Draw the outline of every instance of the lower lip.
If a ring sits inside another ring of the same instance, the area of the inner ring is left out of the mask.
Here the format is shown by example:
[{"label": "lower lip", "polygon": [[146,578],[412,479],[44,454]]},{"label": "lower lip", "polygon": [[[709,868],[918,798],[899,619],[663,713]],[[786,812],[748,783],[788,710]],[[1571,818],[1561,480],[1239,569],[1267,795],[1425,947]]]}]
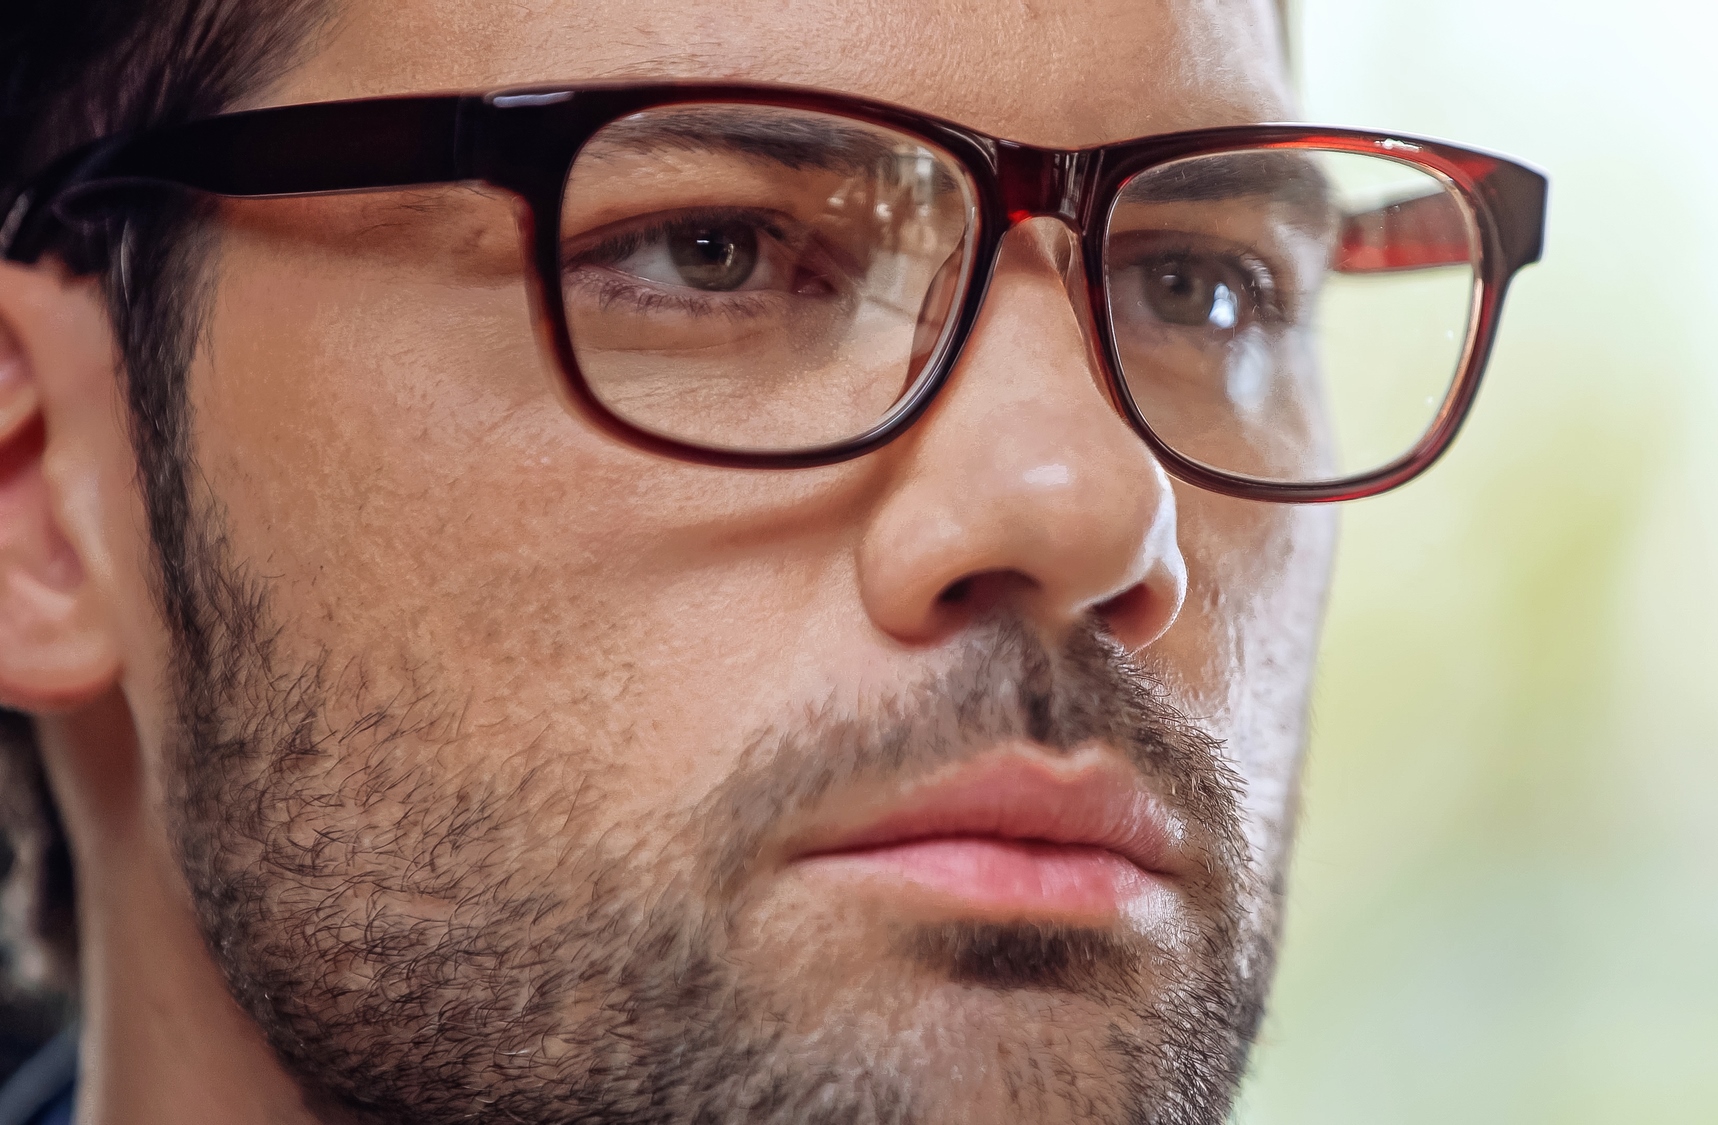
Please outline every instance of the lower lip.
[{"label": "lower lip", "polygon": [[1162,884],[1158,879],[1112,851],[1092,847],[985,838],[954,837],[929,839],[850,852],[822,854],[799,861],[803,868],[830,876],[907,884],[983,913],[1022,916],[1078,916],[1108,918],[1124,911]]}]

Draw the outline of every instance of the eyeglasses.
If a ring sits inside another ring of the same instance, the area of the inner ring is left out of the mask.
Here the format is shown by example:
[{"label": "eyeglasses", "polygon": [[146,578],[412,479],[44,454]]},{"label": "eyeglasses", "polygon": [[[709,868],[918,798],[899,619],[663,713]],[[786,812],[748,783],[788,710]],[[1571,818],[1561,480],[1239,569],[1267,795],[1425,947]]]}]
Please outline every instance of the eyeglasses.
[{"label": "eyeglasses", "polygon": [[297,105],[228,114],[93,145],[56,163],[17,200],[0,232],[0,249],[12,260],[34,261],[67,224],[87,220],[116,189],[164,183],[224,197],[293,196],[480,181],[516,195],[536,314],[574,410],[619,439],[664,455],[712,465],[759,468],[829,465],[876,450],[912,426],[946,383],[977,320],[1007,231],[1025,220],[1049,215],[1078,234],[1103,385],[1112,405],[1174,476],[1219,493],[1271,501],[1330,501],[1375,494],[1413,479],[1447,448],[1473,403],[1511,277],[1540,256],[1548,182],[1538,172],[1496,156],[1398,135],[1295,125],[1252,125],[1167,134],[1074,151],[1027,146],[884,103],[804,89],[732,84],[598,84],[462,95],[397,97]]}]

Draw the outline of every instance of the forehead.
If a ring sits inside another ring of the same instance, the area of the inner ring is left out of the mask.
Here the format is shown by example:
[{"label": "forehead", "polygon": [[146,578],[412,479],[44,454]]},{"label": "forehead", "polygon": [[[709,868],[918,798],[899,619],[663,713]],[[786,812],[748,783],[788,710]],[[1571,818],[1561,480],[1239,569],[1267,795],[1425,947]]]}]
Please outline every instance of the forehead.
[{"label": "forehead", "polygon": [[684,0],[643,4],[634,0],[341,0],[309,60],[264,100],[280,102],[591,79],[690,77],[806,84],[893,101],[1019,141],[1074,147],[1177,129],[1281,119],[1289,114],[1289,95],[1271,0],[961,0]]}]

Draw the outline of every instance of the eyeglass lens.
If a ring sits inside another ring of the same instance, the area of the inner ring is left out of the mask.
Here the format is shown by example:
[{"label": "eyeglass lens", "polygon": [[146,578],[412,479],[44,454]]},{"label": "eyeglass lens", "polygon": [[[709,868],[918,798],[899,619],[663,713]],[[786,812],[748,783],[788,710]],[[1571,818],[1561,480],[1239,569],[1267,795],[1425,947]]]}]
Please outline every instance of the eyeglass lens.
[{"label": "eyeglass lens", "polygon": [[[609,124],[584,146],[570,171],[562,205],[562,285],[573,354],[593,395],[621,419],[676,441],[725,450],[784,452],[843,442],[871,430],[903,402],[949,344],[950,322],[974,270],[975,189],[957,160],[917,138],[835,115],[758,105],[695,105],[644,111]],[[1434,422],[1461,364],[1476,296],[1477,228],[1462,198],[1433,173],[1389,156],[1298,148],[1228,151],[1153,167],[1125,183],[1107,218],[1104,246],[1108,325],[1124,390],[1152,432],[1180,455],[1226,473],[1271,482],[1333,481],[1383,467],[1411,451]]]},{"label": "eyeglass lens", "polygon": [[614,122],[588,141],[570,171],[563,202],[562,285],[575,358],[591,391],[608,409],[637,426],[677,440],[723,449],[778,451],[816,447],[856,437],[883,420],[923,374],[943,339],[970,266],[973,194],[965,174],[951,158],[912,138],[866,124],[812,112],[747,106],[697,106],[648,111]]},{"label": "eyeglass lens", "polygon": [[1185,457],[1226,473],[1280,484],[1336,480],[1383,468],[1412,450],[1433,424],[1460,368],[1476,296],[1477,229],[1460,197],[1432,173],[1405,162],[1372,154],[1276,148],[1206,155],[1156,167],[1127,182],[1113,206],[1105,244],[1109,314],[1123,383],[1145,421],[1164,443]]}]

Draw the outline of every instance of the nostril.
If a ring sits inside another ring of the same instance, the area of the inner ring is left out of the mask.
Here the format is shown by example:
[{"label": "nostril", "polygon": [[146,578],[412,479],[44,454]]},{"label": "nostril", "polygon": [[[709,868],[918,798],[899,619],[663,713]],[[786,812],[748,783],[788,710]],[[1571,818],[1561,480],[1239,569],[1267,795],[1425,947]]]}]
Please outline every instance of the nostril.
[{"label": "nostril", "polygon": [[1092,608],[1095,614],[1110,634],[1128,650],[1136,650],[1155,640],[1173,620],[1179,607],[1178,599],[1165,599],[1163,591],[1154,589],[1151,582],[1140,582]]},{"label": "nostril", "polygon": [[1097,605],[1094,610],[1102,617],[1126,616],[1136,612],[1142,607],[1141,602],[1150,596],[1143,583],[1136,583],[1118,594]]},{"label": "nostril", "polygon": [[[1018,571],[1000,570],[970,574],[948,584],[938,596],[936,605],[946,620],[969,620],[986,615],[1008,602],[1024,602],[1039,585]],[[1025,609],[1023,603],[1016,608]]]}]

